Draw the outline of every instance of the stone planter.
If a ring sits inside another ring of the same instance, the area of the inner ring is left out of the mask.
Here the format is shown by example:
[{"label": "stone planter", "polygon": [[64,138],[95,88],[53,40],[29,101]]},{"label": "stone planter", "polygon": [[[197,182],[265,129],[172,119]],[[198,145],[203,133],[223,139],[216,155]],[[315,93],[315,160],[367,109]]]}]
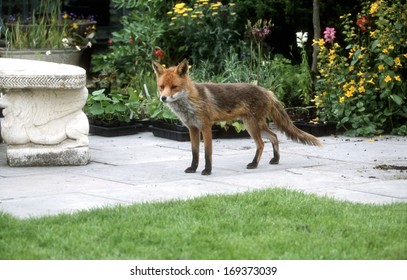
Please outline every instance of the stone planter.
[{"label": "stone planter", "polygon": [[79,66],[80,64],[82,52],[74,48],[60,49],[51,50],[45,49],[37,49],[15,50],[8,50],[4,49],[0,49],[0,57],[5,58],[16,58],[21,59],[36,60],[50,62],[69,64]]}]

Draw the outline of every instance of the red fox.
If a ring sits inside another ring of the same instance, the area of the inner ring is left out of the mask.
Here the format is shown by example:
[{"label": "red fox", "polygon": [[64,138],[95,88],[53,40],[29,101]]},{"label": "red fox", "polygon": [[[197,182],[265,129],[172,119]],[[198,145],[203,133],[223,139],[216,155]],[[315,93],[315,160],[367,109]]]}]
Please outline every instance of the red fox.
[{"label": "red fox", "polygon": [[278,165],[280,157],[277,135],[269,128],[267,120],[270,116],[278,128],[292,140],[306,144],[320,146],[320,141],[313,136],[297,128],[292,122],[281,104],[272,92],[264,88],[255,85],[242,83],[225,83],[221,84],[211,83],[195,83],[190,79],[188,71],[188,62],[185,58],[178,66],[167,69],[157,62],[153,60],[153,68],[156,74],[158,89],[160,93],[160,100],[166,104],[179,118],[189,130],[192,152],[192,164],[184,172],[189,173],[195,173],[199,162],[199,148],[201,131],[203,136],[205,153],[205,167],[201,173],[203,175],[210,175],[212,171],[212,126],[214,122],[232,120],[242,120],[247,130],[256,143],[256,152],[252,161],[247,165],[247,169],[257,168],[263,151],[264,145],[262,134],[270,139],[273,147],[273,157],[269,163]]}]

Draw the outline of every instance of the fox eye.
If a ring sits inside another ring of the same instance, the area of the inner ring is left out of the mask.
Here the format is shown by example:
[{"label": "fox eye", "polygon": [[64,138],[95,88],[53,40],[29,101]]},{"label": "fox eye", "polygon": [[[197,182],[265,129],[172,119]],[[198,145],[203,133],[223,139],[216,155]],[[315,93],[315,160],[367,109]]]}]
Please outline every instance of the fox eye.
[{"label": "fox eye", "polygon": [[162,90],[164,90],[165,86],[164,85],[160,85],[159,88]]},{"label": "fox eye", "polygon": [[177,88],[177,86],[173,85],[172,87],[171,85],[171,90],[173,90]]}]

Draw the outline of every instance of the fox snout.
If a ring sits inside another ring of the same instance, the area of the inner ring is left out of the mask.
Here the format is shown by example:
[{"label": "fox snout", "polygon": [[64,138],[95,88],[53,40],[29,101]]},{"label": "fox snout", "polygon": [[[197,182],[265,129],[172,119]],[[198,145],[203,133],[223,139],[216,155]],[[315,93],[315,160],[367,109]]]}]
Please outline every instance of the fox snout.
[{"label": "fox snout", "polygon": [[175,102],[183,98],[186,98],[187,94],[187,91],[181,91],[171,95],[166,95],[162,93],[160,95],[160,101],[161,101],[165,103],[170,103]]},{"label": "fox snout", "polygon": [[167,96],[161,95],[160,96],[160,101],[164,102],[165,103],[167,99]]}]

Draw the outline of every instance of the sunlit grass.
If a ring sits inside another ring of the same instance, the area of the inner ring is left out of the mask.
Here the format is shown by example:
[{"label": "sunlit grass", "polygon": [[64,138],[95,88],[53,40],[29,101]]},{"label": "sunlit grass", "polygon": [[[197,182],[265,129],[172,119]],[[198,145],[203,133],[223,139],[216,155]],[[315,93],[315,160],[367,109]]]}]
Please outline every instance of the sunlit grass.
[{"label": "sunlit grass", "polygon": [[407,259],[407,203],[381,206],[354,204],[281,189],[271,189],[243,194],[217,196],[213,195],[186,201],[173,201],[162,203],[137,204],[132,206],[100,209],[81,212],[76,214],[20,220],[5,214],[0,214],[0,259]]}]

